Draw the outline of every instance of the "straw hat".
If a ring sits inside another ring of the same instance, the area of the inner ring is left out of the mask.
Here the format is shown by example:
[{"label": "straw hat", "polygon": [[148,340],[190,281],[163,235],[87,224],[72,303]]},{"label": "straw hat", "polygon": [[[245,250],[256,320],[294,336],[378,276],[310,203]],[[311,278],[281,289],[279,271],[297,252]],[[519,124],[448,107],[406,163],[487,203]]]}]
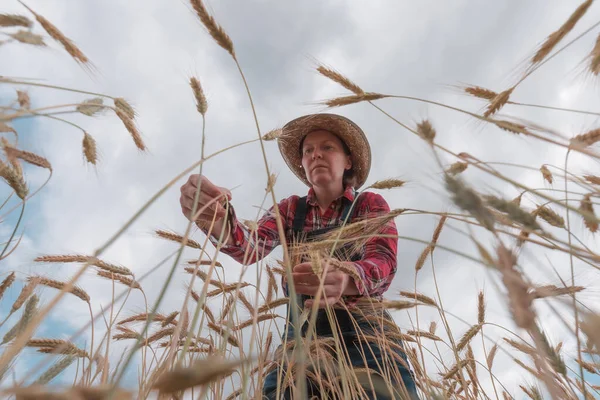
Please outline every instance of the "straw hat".
[{"label": "straw hat", "polygon": [[311,186],[302,167],[302,160],[300,149],[300,143],[307,134],[316,130],[326,130],[336,135],[346,144],[350,151],[354,174],[356,181],[356,189],[364,184],[368,176],[371,165],[371,152],[369,143],[363,131],[354,122],[340,115],[324,113],[301,116],[287,123],[282,129],[278,142],[280,151],[286,163],[299,179],[307,185]]}]

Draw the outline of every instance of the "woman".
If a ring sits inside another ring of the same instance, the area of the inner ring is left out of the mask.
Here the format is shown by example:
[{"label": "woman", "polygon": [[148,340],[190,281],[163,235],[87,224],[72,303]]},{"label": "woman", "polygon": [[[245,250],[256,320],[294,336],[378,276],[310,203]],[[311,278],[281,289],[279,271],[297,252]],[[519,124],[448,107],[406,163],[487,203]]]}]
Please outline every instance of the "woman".
[{"label": "woman", "polygon": [[[371,155],[369,143],[362,130],[347,118],[333,114],[314,114],[298,118],[285,125],[278,141],[281,154],[289,167],[310,189],[305,197],[292,196],[277,203],[288,245],[314,242],[322,235],[347,223],[384,216],[391,210],[380,194],[364,192],[357,196],[356,190],[365,183],[370,169]],[[381,324],[382,317],[392,323],[389,313],[380,309],[358,306],[366,300],[373,301],[381,300],[396,273],[397,232],[395,222],[391,219],[379,229],[379,235],[369,239],[358,248],[350,246],[334,249],[338,263],[324,265],[323,284],[314,331],[318,338],[332,338],[335,328],[344,346],[345,360],[355,368],[367,368],[374,373],[389,377],[395,376],[397,398],[418,399],[412,374],[409,370],[397,330],[388,328],[394,323]],[[192,175],[181,188],[180,204],[185,217],[191,218],[194,196],[199,183],[201,187],[197,210],[213,203],[195,221],[216,246],[222,237],[221,250],[243,264],[250,264],[259,260],[281,243],[273,206],[258,222],[257,231],[253,234],[237,219],[233,208],[229,206],[227,215],[224,205],[215,199],[231,198],[231,192],[214,185],[205,177]],[[305,257],[293,266],[292,275],[299,303],[311,308],[319,288],[320,280]],[[283,374],[277,369],[266,377],[263,388],[264,398],[273,398],[277,395],[290,398],[292,390],[277,383]],[[309,396],[325,397],[322,386],[309,379],[307,383]],[[294,331],[288,311],[288,321],[284,340],[294,340]],[[380,394],[380,390],[364,389],[369,398],[390,398]],[[383,346],[373,338],[384,336],[391,345]],[[333,319],[323,309],[329,306],[334,306]],[[213,223],[212,232],[207,232],[206,226]],[[300,328],[305,336],[308,323]],[[287,296],[287,284],[283,280],[284,291]]]}]

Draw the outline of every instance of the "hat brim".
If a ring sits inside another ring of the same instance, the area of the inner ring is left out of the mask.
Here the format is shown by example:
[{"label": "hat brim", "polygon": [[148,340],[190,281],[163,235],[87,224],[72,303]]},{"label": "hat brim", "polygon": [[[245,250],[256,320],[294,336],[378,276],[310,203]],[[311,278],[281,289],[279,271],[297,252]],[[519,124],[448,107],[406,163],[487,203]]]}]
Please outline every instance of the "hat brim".
[{"label": "hat brim", "polygon": [[298,178],[308,186],[311,186],[302,167],[302,159],[299,147],[302,140],[309,133],[318,130],[326,130],[338,136],[349,148],[356,182],[355,189],[359,188],[366,182],[371,166],[371,151],[369,143],[362,129],[352,121],[345,117],[336,114],[320,113],[302,116],[287,123],[282,129],[278,142],[279,148],[285,162]]}]

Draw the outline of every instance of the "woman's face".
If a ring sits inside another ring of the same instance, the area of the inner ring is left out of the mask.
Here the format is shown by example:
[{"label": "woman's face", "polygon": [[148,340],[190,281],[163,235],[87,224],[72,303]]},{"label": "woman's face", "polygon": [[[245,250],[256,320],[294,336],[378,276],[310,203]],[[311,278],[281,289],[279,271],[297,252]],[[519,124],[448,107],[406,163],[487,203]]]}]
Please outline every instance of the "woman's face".
[{"label": "woman's face", "polygon": [[314,186],[328,186],[338,183],[342,183],[345,170],[349,170],[352,166],[351,160],[350,156],[345,153],[342,141],[336,135],[324,130],[310,132],[305,138],[302,147],[302,165],[308,181]]}]

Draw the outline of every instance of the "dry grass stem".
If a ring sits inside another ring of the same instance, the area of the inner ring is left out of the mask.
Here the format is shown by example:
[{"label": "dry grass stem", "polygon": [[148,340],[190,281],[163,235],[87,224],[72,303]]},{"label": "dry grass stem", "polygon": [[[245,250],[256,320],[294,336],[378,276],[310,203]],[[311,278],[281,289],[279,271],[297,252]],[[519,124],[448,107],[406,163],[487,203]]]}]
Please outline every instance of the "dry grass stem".
[{"label": "dry grass stem", "polygon": [[565,36],[573,29],[576,24],[586,12],[591,5],[593,0],[586,0],[574,11],[563,25],[557,30],[550,34],[533,57],[531,61],[534,64],[540,63]]},{"label": "dry grass stem", "polygon": [[[162,238],[179,243],[183,243],[184,237],[176,233],[163,230],[155,230],[156,235]],[[186,246],[196,249],[200,249],[203,247],[199,243],[189,238],[188,238],[186,242]]]},{"label": "dry grass stem", "polygon": [[317,67],[317,71],[322,75],[339,84],[356,95],[363,95],[364,91],[360,87],[338,72],[321,65]]},{"label": "dry grass stem", "polygon": [[225,31],[207,11],[202,1],[200,0],[189,0],[192,6],[201,21],[215,41],[220,46],[224,49],[235,59],[235,53],[233,43],[232,41]]},{"label": "dry grass stem", "polygon": [[36,13],[30,8],[21,2],[35,17],[40,24],[43,28],[49,35],[51,37],[62,45],[69,54],[78,62],[84,64],[88,64],[89,60],[77,46],[68,38],[55,26],[52,23],[42,16]]},{"label": "dry grass stem", "polygon": [[194,77],[190,77],[190,85],[192,89],[196,102],[197,109],[200,114],[204,116],[207,111],[207,100],[199,80]]}]

